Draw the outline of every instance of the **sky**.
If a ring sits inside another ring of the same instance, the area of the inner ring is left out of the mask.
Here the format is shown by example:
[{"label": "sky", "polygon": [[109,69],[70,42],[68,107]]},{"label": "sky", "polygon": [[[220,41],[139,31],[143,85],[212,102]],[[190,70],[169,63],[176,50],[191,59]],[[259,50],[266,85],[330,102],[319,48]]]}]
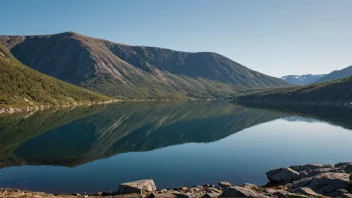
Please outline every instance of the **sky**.
[{"label": "sky", "polygon": [[58,1],[38,0],[1,0],[0,23],[2,27],[0,31],[0,35],[17,35],[50,34],[72,31],[89,36],[104,39],[123,44],[162,47],[181,51],[196,52],[215,52],[223,55],[251,69],[270,75],[278,77],[293,74],[317,74],[326,73],[352,65],[352,0],[293,0],[289,1],[275,0],[218,0],[126,0],[62,0]]}]

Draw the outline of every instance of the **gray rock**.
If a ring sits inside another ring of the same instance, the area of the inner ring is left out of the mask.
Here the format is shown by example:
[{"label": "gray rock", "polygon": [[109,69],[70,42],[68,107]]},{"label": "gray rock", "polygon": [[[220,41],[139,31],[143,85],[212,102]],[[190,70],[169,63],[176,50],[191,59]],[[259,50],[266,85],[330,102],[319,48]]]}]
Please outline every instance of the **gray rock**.
[{"label": "gray rock", "polygon": [[299,179],[303,179],[304,178],[309,177],[309,174],[305,171],[301,171],[303,172],[299,172]]},{"label": "gray rock", "polygon": [[232,186],[231,183],[227,182],[219,182],[219,186],[223,189],[228,188],[226,187],[231,187]]},{"label": "gray rock", "polygon": [[220,193],[208,193],[204,194],[201,198],[215,198],[219,197]]},{"label": "gray rock", "polygon": [[343,194],[339,197],[344,198],[352,198],[352,194],[350,193],[346,193],[344,194]]},{"label": "gray rock", "polygon": [[176,198],[176,195],[175,195],[171,193],[163,193],[159,194],[153,193],[148,197],[153,198]]},{"label": "gray rock", "polygon": [[319,168],[323,167],[321,166],[323,165],[315,164],[308,164],[304,165],[294,166],[288,167],[298,172],[309,170],[313,170]]},{"label": "gray rock", "polygon": [[226,188],[223,192],[219,197],[224,198],[242,197],[243,198],[267,198],[267,196],[257,193],[252,190],[244,188],[237,186],[233,186],[235,187],[230,187]]},{"label": "gray rock", "polygon": [[292,191],[293,193],[306,195],[313,196],[317,196],[319,195],[312,190],[312,189],[305,187],[300,187],[298,188],[297,188]]},{"label": "gray rock", "polygon": [[207,189],[206,187],[206,192],[207,192],[214,193],[212,192],[219,193],[219,195],[222,191],[212,187],[208,187]]},{"label": "gray rock", "polygon": [[307,198],[310,196],[300,194],[292,193],[285,193],[284,197],[287,198]]},{"label": "gray rock", "polygon": [[345,172],[348,173],[352,173],[352,165],[347,165],[344,169]]},{"label": "gray rock", "polygon": [[282,183],[291,182],[297,179],[299,179],[299,173],[296,171],[290,168],[278,168],[280,169],[276,169],[270,170],[270,171],[266,173],[268,179],[272,182],[277,182]]},{"label": "gray rock", "polygon": [[248,189],[250,189],[256,191],[260,190],[261,189],[257,186],[253,184],[247,183],[243,184],[238,186]]},{"label": "gray rock", "polygon": [[308,177],[312,177],[320,174],[323,173],[331,172],[332,173],[345,173],[345,171],[341,168],[320,168],[310,171],[308,171],[306,176],[303,176],[302,172],[300,172],[300,179]]},{"label": "gray rock", "polygon": [[310,188],[319,194],[330,195],[334,195],[336,194],[338,189],[345,189],[347,190],[349,186],[349,174],[343,173],[333,173],[327,172],[329,173],[322,173],[313,177],[310,177],[302,179],[294,183],[293,182],[292,188],[306,187]]},{"label": "gray rock", "polygon": [[278,197],[285,197],[286,192],[287,193],[289,193],[283,190],[277,190],[272,193],[272,194]]},{"label": "gray rock", "polygon": [[185,194],[178,194],[177,193],[176,198],[192,198],[192,194],[191,193],[187,193]]},{"label": "gray rock", "polygon": [[150,179],[146,180],[142,180],[131,182],[120,184],[118,190],[118,194],[125,194],[138,193],[142,193],[143,191],[152,192],[156,190],[156,187],[154,181]]},{"label": "gray rock", "polygon": [[340,162],[342,163],[335,164],[334,167],[339,168],[340,167],[344,167],[350,165],[352,165],[352,162]]},{"label": "gray rock", "polygon": [[184,192],[190,189],[187,187],[179,187],[174,189],[180,192]]},{"label": "gray rock", "polygon": [[199,192],[203,190],[203,187],[193,187],[189,189],[190,191],[195,192]]}]

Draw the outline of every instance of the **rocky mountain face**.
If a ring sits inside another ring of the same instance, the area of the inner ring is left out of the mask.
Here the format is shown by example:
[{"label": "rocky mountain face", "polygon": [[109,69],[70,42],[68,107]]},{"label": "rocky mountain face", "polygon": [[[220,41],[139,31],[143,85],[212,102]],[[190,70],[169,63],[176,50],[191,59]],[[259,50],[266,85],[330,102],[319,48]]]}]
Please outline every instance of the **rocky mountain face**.
[{"label": "rocky mountain face", "polygon": [[325,82],[338,79],[347,77],[352,75],[352,66],[350,66],[346,68],[341,70],[336,70],[316,81],[318,83]]},{"label": "rocky mountain face", "polygon": [[154,99],[177,98],[202,98],[225,97],[244,90],[287,86],[291,85],[284,81],[249,69],[219,54],[207,52],[195,53],[180,52],[161,48],[123,45],[100,39],[93,38],[71,32],[61,33],[62,34],[34,36],[0,36],[0,40],[11,52],[21,62],[41,72],[70,83],[76,84],[107,95],[122,98]]},{"label": "rocky mountain face", "polygon": [[308,74],[304,75],[287,75],[280,78],[292,84],[297,85],[305,85],[313,83],[317,81],[323,77],[327,75],[325,74]]}]

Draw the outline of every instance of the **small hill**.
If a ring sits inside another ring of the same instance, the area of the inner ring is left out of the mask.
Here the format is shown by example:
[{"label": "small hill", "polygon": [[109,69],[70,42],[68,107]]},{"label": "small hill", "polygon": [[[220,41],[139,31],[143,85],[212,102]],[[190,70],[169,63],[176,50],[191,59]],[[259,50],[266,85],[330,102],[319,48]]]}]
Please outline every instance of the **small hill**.
[{"label": "small hill", "polygon": [[122,99],[164,99],[171,98],[175,99],[194,98],[211,98],[226,97],[245,90],[289,86],[290,84],[284,81],[249,69],[219,54],[207,52],[189,53],[154,47],[133,46],[115,43],[105,40],[93,38],[72,32],[67,32],[59,34],[32,36],[0,36],[0,40],[18,60],[36,70],[67,82],[85,87],[91,90]]},{"label": "small hill", "polygon": [[338,70],[334,71],[318,80],[315,82],[318,83],[325,82],[338,79],[344,78],[352,75],[352,66],[350,66],[344,69],[340,70]]},{"label": "small hill", "polygon": [[326,75],[327,74],[308,74],[304,75],[287,75],[280,78],[294,85],[305,85],[310,84],[317,81],[318,80]]},{"label": "small hill", "polygon": [[0,43],[0,108],[27,108],[25,107],[37,108],[40,106],[54,106],[71,105],[79,103],[96,103],[111,100],[111,98],[104,96],[83,88],[73,85],[43,74],[24,65],[13,57]]},{"label": "small hill", "polygon": [[319,104],[341,104],[345,105],[352,106],[352,77],[349,77],[341,79],[318,84],[314,84],[310,85],[279,89],[273,89],[250,94],[246,94],[233,98],[233,101],[242,103],[296,103]]}]

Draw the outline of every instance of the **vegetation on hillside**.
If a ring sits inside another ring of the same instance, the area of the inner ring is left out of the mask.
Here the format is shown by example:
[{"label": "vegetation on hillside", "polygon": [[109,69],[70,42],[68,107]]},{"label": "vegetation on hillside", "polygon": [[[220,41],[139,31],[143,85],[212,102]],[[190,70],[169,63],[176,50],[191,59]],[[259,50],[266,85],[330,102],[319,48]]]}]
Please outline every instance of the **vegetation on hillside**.
[{"label": "vegetation on hillside", "polygon": [[71,32],[40,36],[0,36],[0,40],[18,60],[32,68],[46,74],[67,82],[84,87],[97,92],[122,99],[177,99],[196,98],[200,99],[228,97],[239,92],[251,89],[256,89],[289,86],[290,84],[282,80],[254,71],[223,56],[215,53],[205,52],[193,53],[176,51],[162,48],[124,45],[100,39],[93,38]]},{"label": "vegetation on hillside", "polygon": [[72,85],[49,76],[45,75],[26,66],[17,60],[0,44],[0,108],[20,108],[31,107],[35,108],[39,106],[52,106],[71,105],[79,103],[93,103],[111,100],[112,99],[89,90]]},{"label": "vegetation on hillside", "polygon": [[259,92],[244,94],[231,99],[236,102],[255,103],[310,103],[314,104],[321,103],[319,104],[330,103],[337,103],[342,104],[351,105],[352,101],[352,77],[350,77],[341,79],[318,84],[314,84],[305,86],[300,86],[287,88],[264,90]]}]

